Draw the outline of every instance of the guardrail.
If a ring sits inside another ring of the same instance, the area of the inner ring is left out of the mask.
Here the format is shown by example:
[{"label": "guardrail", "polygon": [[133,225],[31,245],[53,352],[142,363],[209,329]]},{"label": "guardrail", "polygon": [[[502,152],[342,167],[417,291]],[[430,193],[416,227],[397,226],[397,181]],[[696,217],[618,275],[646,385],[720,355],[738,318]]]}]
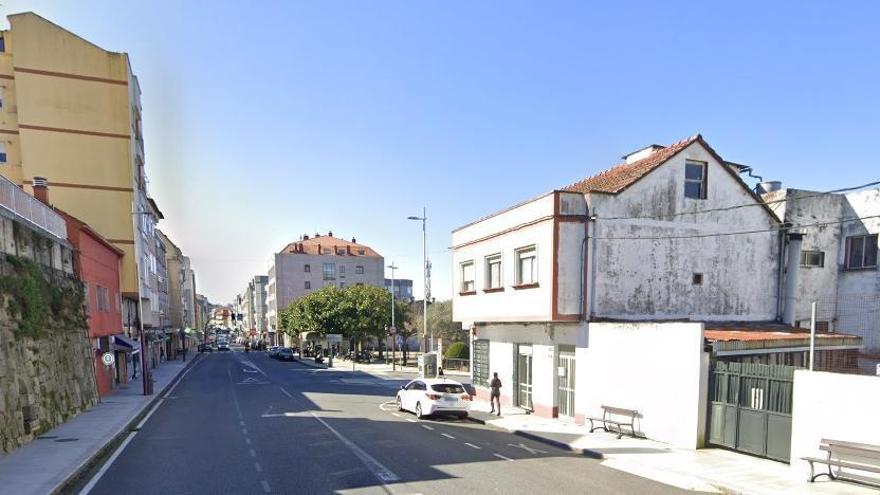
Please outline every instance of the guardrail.
[{"label": "guardrail", "polygon": [[67,236],[66,224],[63,218],[52,209],[27,193],[14,183],[4,177],[0,176],[0,206],[57,237],[66,240]]}]

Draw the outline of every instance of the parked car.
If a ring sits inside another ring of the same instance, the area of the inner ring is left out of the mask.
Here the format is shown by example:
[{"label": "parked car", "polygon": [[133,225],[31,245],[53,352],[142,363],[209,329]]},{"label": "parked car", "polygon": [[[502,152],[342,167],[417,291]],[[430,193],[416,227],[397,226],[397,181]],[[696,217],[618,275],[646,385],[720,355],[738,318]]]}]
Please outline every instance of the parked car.
[{"label": "parked car", "polygon": [[222,342],[217,345],[218,351],[230,351],[230,347],[229,347],[228,343],[224,342]]},{"label": "parked car", "polygon": [[213,348],[210,344],[206,343],[200,343],[198,346],[198,352],[213,352]]},{"label": "parked car", "polygon": [[285,347],[278,350],[277,355],[277,359],[281,360],[290,361],[294,361],[298,355],[294,353],[293,349]]},{"label": "parked car", "polygon": [[280,348],[279,346],[272,346],[268,348],[266,352],[269,357],[275,357],[275,355]]},{"label": "parked car", "polygon": [[465,389],[461,383],[446,379],[416,379],[401,387],[396,398],[398,410],[403,411],[412,411],[419,418],[434,414],[448,414],[455,415],[462,419],[467,417],[473,398]]}]

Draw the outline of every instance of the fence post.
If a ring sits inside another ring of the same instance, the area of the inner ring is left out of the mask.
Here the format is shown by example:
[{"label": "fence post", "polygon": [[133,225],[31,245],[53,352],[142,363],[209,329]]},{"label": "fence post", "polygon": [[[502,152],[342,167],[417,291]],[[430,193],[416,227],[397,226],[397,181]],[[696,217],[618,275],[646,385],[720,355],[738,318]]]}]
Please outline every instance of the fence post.
[{"label": "fence post", "polygon": [[817,304],[815,301],[811,303],[811,314],[810,337],[809,362],[809,370],[814,371],[815,340],[816,336],[816,320]]}]

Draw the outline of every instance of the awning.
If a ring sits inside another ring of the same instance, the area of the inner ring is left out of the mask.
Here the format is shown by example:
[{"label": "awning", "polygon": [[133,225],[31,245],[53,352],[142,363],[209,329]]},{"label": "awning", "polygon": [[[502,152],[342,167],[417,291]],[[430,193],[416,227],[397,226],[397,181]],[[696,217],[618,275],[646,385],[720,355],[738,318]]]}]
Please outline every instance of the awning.
[{"label": "awning", "polygon": [[123,334],[117,334],[112,336],[113,338],[113,343],[112,347],[114,351],[131,352],[139,352],[139,344]]}]

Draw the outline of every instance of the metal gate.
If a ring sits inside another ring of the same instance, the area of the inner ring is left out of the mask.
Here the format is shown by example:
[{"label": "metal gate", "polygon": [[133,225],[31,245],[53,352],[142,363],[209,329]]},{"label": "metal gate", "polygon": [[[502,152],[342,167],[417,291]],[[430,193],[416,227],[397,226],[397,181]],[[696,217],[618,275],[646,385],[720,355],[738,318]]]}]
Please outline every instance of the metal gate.
[{"label": "metal gate", "polygon": [[516,371],[517,387],[516,405],[528,410],[533,410],[532,393],[532,346],[518,346]]},{"label": "metal gate", "polygon": [[791,431],[791,416],[794,366],[774,365],[720,361],[715,364],[710,377],[710,430],[709,441],[713,444],[759,456],[789,462]]},{"label": "metal gate", "polygon": [[573,353],[560,352],[559,359],[559,375],[558,379],[559,405],[559,416],[574,417],[575,399],[575,357]]}]

